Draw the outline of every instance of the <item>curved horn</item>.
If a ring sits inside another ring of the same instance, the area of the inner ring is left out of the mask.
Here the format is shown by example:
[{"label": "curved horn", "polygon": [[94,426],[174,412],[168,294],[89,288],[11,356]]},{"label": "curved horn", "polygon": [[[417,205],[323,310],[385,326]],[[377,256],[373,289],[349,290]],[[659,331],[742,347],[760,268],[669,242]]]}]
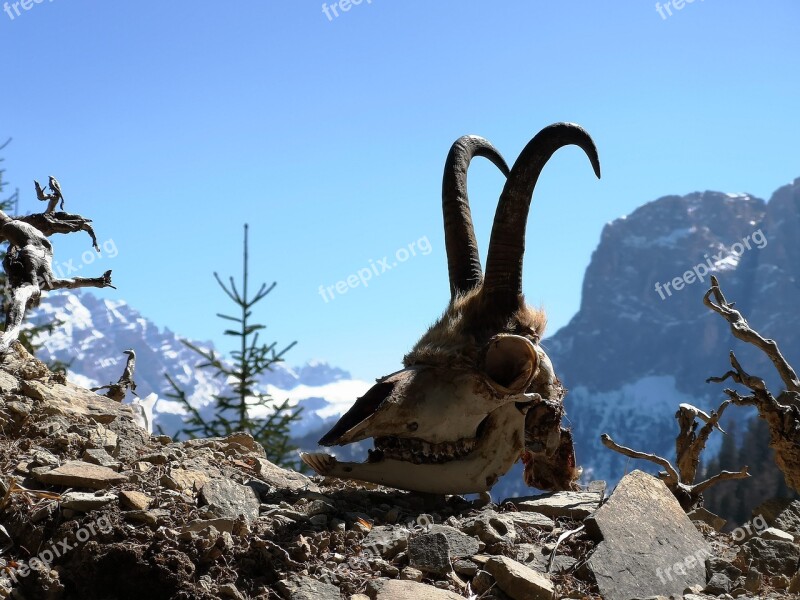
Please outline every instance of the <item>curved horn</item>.
[{"label": "curved horn", "polygon": [[522,271],[527,218],[534,188],[542,169],[552,155],[560,148],[567,145],[577,145],[587,154],[597,177],[600,178],[600,166],[595,144],[587,132],[578,125],[570,123],[556,123],[543,129],[526,145],[511,170],[498,204],[493,225],[487,259],[487,266],[483,289],[488,294],[506,296],[510,305],[516,305],[516,298],[522,291]]},{"label": "curved horn", "polygon": [[467,171],[472,158],[476,156],[487,158],[508,177],[509,169],[504,159],[490,142],[478,136],[467,135],[460,138],[452,145],[445,164],[442,188],[442,204],[444,221],[445,241],[450,281],[451,297],[470,290],[482,281],[482,272],[477,244],[475,237],[467,191]]}]

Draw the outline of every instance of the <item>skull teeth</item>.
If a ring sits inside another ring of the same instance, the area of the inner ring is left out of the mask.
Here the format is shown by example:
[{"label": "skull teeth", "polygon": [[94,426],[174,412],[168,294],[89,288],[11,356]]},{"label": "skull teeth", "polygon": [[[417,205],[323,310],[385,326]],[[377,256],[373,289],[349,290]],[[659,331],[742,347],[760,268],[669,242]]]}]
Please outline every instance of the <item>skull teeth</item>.
[{"label": "skull teeth", "polygon": [[374,459],[383,458],[407,461],[416,464],[438,464],[462,458],[474,450],[477,440],[473,438],[463,438],[453,442],[432,443],[416,438],[401,438],[393,436],[375,438],[375,450],[370,455]]}]

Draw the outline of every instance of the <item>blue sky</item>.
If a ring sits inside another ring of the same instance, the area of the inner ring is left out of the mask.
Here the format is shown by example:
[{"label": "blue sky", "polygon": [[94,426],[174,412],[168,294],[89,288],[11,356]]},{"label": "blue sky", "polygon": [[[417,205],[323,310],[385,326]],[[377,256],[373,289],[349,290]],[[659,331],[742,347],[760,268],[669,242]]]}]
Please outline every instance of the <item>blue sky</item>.
[{"label": "blue sky", "polygon": [[[531,212],[524,277],[528,300],[549,310],[551,333],[567,322],[579,307],[582,277],[604,224],[659,196],[710,189],[763,196],[800,175],[797,146],[800,137],[799,4],[793,1],[696,0],[662,19],[652,2],[586,2],[366,0],[329,20],[318,1],[209,2],[201,0],[87,2],[75,0],[46,1],[0,14],[0,46],[3,55],[0,137],[14,137],[6,152],[7,179],[22,190],[21,212],[40,210],[31,181],[55,174],[61,182],[69,210],[92,218],[101,241],[113,240],[118,255],[96,259],[81,272],[91,274],[113,267],[116,290],[101,290],[102,297],[125,299],[153,321],[182,335],[226,345],[215,313],[229,308],[211,273],[239,274],[242,223],[250,222],[253,281],[279,282],[258,313],[270,340],[299,342],[287,357],[291,364],[322,357],[368,380],[398,368],[402,356],[447,304],[448,288],[440,209],[441,171],[450,143],[465,132],[487,136],[511,162],[537,130],[560,119],[581,123],[593,136],[599,149],[604,179],[596,181],[586,158],[574,147],[560,150],[540,178]],[[470,191],[478,237],[484,254],[502,178],[492,166],[478,158],[470,172]],[[340,295],[334,285],[386,258],[398,266]],[[56,260],[80,263],[89,241],[77,235],[55,238]],[[334,297],[322,298],[319,287],[333,286]],[[417,255],[396,253],[414,242]]]}]

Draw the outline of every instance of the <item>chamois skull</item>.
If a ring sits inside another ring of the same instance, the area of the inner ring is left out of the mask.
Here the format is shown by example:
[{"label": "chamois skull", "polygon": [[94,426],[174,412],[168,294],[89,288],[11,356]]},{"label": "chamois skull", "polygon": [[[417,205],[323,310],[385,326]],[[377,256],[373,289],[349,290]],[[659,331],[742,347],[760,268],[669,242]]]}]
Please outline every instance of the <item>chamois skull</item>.
[{"label": "chamois skull", "polygon": [[[587,154],[597,177],[601,175],[596,148],[590,136],[578,125],[559,122],[542,130],[527,144],[510,171],[500,154],[488,141],[476,136],[465,136],[454,142],[446,162],[443,181],[443,212],[451,298],[445,312],[404,358],[404,369],[383,378],[352,406],[319,442],[323,446],[343,445],[373,437],[374,447],[365,463],[341,462],[326,453],[301,453],[302,460],[321,475],[361,480],[413,491],[449,494],[487,491],[521,457],[525,465],[524,477],[528,484],[546,490],[575,489],[578,476],[570,432],[561,427],[564,391],[544,350],[539,346],[546,320],[543,312],[526,305],[522,292],[522,271],[527,217],[536,181],[550,156],[565,145],[577,145]],[[469,208],[466,180],[469,163],[474,156],[488,157],[507,177],[495,214],[484,278]]]}]

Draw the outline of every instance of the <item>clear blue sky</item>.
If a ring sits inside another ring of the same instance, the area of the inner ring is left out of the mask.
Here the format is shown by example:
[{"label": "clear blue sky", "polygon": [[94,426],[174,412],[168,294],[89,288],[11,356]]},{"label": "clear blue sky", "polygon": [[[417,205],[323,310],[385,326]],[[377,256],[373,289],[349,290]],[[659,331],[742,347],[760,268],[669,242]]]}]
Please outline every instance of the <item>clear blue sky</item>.
[{"label": "clear blue sky", "polygon": [[[405,352],[446,305],[448,292],[440,207],[441,168],[451,142],[465,132],[487,136],[511,161],[540,128],[559,119],[578,122],[590,131],[600,151],[604,179],[596,181],[585,157],[575,148],[560,150],[541,178],[531,213],[525,269],[527,299],[548,308],[552,332],[566,323],[579,307],[582,277],[604,224],[659,196],[709,189],[767,195],[800,174],[800,72],[800,4],[795,1],[696,0],[662,19],[652,2],[388,0],[366,0],[329,21],[317,0],[218,2],[195,0],[90,2],[74,0],[43,0],[13,18],[0,12],[0,45],[3,55],[0,136],[15,138],[5,153],[8,180],[23,190],[22,212],[40,210],[31,182],[55,174],[62,182],[68,209],[92,217],[101,241],[113,239],[119,254],[84,267],[90,275],[112,267],[117,290],[100,291],[103,297],[124,299],[158,324],[191,338],[223,342],[215,313],[229,308],[211,273],[240,273],[241,224],[250,222],[253,279],[279,283],[255,317],[268,324],[267,336],[280,342],[299,341],[288,362],[322,357],[367,380],[397,369]],[[480,158],[470,172],[470,189],[479,240],[484,254],[502,177]],[[425,237],[433,249],[326,303],[318,291],[374,264]],[[55,238],[56,260],[80,260],[88,239],[78,235]]]}]

